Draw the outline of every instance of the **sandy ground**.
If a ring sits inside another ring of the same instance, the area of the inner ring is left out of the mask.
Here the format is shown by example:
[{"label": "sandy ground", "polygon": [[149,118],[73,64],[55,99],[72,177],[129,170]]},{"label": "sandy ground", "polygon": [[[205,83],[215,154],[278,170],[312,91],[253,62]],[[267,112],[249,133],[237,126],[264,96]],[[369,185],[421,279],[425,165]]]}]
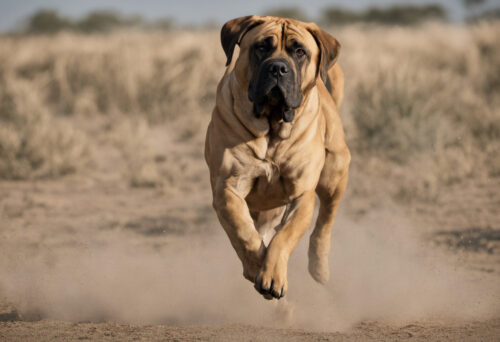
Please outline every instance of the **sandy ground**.
[{"label": "sandy ground", "polygon": [[[347,340],[462,340],[499,341],[500,330],[500,180],[494,179],[457,184],[433,203],[398,204],[388,200],[373,201],[347,194],[336,222],[331,260],[332,278],[326,288],[315,284],[307,273],[307,237],[303,238],[290,262],[288,299],[266,302],[241,275],[241,267],[213,212],[201,151],[194,151],[190,154],[198,168],[189,188],[130,187],[116,167],[122,160],[114,146],[103,144],[97,162],[85,172],[55,180],[16,182],[0,182],[0,341],[128,340],[249,341]],[[362,170],[353,170],[353,182]],[[176,162],[158,158],[158,163]]]},{"label": "sandy ground", "polygon": [[365,322],[345,333],[337,332],[321,332],[291,328],[283,329],[244,325],[198,326],[180,327],[161,325],[149,325],[145,326],[127,325],[112,323],[74,323],[50,321],[44,321],[29,323],[14,322],[10,323],[3,323],[0,338],[11,341],[42,341],[93,340],[112,341],[116,340],[125,341],[269,341],[353,341],[368,340],[399,341],[403,340],[420,341],[436,340],[445,341],[498,341],[500,320],[482,322],[471,322],[460,324],[420,323],[397,327],[375,322]]}]

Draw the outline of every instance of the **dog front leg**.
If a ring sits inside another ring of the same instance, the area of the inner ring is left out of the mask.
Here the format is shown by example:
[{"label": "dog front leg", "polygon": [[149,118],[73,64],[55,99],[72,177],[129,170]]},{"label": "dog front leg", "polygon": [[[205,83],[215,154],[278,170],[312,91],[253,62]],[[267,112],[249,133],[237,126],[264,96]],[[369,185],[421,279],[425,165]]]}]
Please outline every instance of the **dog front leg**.
[{"label": "dog front leg", "polygon": [[255,279],[255,288],[259,292],[267,299],[273,297],[278,299],[284,296],[287,290],[287,267],[289,258],[296,246],[298,242],[310,225],[314,211],[315,195],[314,191],[309,191],[292,201],[285,214],[283,227],[276,234],[269,245],[267,251],[263,265],[259,273]]},{"label": "dog front leg", "polygon": [[248,207],[243,194],[239,193],[235,187],[221,181],[215,192],[213,205],[220,222],[227,234],[231,243],[243,265],[243,274],[245,278],[253,282],[262,265],[266,252],[266,248],[262,239],[255,227]]}]

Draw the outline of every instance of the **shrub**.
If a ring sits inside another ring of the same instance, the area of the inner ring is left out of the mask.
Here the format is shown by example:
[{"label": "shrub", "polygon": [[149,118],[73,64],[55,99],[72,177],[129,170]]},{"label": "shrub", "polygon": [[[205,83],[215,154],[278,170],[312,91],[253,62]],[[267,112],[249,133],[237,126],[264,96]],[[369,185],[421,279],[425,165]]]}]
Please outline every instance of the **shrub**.
[{"label": "shrub", "polygon": [[54,33],[60,31],[74,28],[74,24],[70,19],[64,18],[59,15],[57,11],[53,10],[42,9],[38,11],[28,19],[27,27],[27,31],[31,33]]},{"label": "shrub", "polygon": [[363,11],[354,11],[346,9],[336,8],[336,7],[324,9],[320,21],[326,25],[342,25],[359,22],[372,23],[390,25],[408,25],[417,24],[425,21],[434,20],[440,20],[442,21],[446,19],[446,12],[441,6],[437,5],[414,6],[410,5],[397,5],[384,8],[375,7],[371,7]]},{"label": "shrub", "polygon": [[142,22],[140,18],[131,19],[124,18],[116,12],[108,11],[95,11],[88,14],[76,24],[79,30],[89,33],[98,32],[104,32],[121,27],[128,26],[138,25]]},{"label": "shrub", "polygon": [[21,179],[47,177],[55,177],[75,171],[85,160],[87,145],[83,135],[76,132],[71,125],[54,120],[47,111],[44,104],[28,85],[12,80],[1,74],[0,79],[0,179]]},{"label": "shrub", "polygon": [[280,17],[290,18],[302,21],[307,21],[309,20],[307,15],[301,8],[297,7],[283,7],[279,8],[275,8],[267,10],[264,15]]}]

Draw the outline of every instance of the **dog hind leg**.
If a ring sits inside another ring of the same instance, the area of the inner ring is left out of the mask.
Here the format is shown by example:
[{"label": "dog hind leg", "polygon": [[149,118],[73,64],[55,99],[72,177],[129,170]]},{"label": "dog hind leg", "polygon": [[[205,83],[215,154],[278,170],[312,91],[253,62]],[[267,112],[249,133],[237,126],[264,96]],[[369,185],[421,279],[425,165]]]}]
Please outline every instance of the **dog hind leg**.
[{"label": "dog hind leg", "polygon": [[309,272],[314,279],[321,284],[325,284],[329,279],[329,270],[328,259],[331,241],[331,233],[333,225],[338,209],[340,201],[346,187],[348,176],[347,169],[350,159],[349,152],[345,153],[334,154],[327,151],[325,163],[316,191],[320,201],[319,213],[315,227],[310,237],[310,241],[308,253],[309,262],[308,267]]}]

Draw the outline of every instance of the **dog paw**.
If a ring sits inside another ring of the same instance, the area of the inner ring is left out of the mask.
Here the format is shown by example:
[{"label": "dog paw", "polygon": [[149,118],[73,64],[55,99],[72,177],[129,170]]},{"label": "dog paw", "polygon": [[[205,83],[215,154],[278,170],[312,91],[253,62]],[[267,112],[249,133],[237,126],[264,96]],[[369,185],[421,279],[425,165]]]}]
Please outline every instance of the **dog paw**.
[{"label": "dog paw", "polygon": [[243,276],[248,280],[253,283],[255,279],[258,274],[259,271],[261,266],[260,264],[254,264],[246,263],[248,264],[243,264]]},{"label": "dog paw", "polygon": [[255,278],[254,285],[255,289],[267,299],[272,299],[274,298],[279,299],[285,296],[288,287],[286,273],[286,268],[276,266],[270,269],[260,271]]},{"label": "dog paw", "polygon": [[254,282],[255,278],[259,272],[264,262],[265,257],[267,249],[262,241],[261,242],[260,247],[255,250],[246,250],[245,256],[242,260],[243,270],[243,276],[251,282]]},{"label": "dog paw", "polygon": [[328,258],[327,256],[319,257],[310,252],[309,257],[308,270],[314,280],[321,284],[326,284],[329,280],[329,269]]}]

